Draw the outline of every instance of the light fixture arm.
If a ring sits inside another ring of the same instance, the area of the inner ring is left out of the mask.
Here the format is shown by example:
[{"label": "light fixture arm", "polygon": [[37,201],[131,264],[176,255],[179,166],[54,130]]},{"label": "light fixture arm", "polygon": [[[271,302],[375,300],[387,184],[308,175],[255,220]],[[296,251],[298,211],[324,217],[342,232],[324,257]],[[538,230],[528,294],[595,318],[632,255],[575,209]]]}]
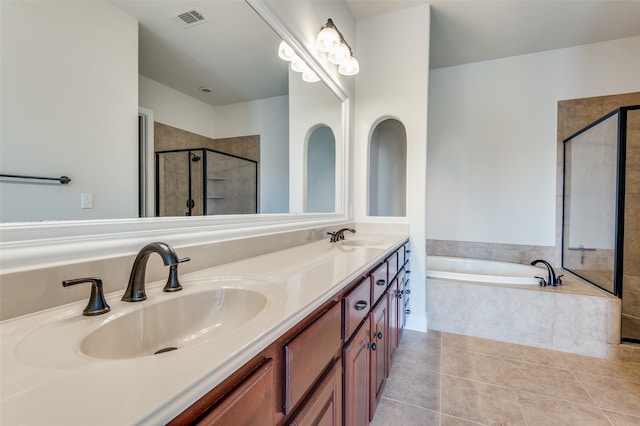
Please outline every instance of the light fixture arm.
[{"label": "light fixture arm", "polygon": [[340,42],[345,44],[349,50],[351,56],[355,56],[353,54],[353,50],[349,44],[346,41],[343,35],[340,30],[336,26],[331,18],[328,18],[327,23],[321,29],[321,30],[325,28],[331,28],[335,30],[338,34],[340,39]]}]

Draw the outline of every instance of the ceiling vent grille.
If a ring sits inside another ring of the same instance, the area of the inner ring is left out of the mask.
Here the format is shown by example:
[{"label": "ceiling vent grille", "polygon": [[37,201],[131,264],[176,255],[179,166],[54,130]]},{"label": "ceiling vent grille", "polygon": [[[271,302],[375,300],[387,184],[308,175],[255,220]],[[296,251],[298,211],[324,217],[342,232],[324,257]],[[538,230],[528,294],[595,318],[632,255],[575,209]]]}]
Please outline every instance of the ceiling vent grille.
[{"label": "ceiling vent grille", "polygon": [[188,28],[193,26],[207,21],[205,17],[201,13],[194,9],[191,9],[186,11],[180,12],[172,16],[172,18],[177,24],[183,28]]}]

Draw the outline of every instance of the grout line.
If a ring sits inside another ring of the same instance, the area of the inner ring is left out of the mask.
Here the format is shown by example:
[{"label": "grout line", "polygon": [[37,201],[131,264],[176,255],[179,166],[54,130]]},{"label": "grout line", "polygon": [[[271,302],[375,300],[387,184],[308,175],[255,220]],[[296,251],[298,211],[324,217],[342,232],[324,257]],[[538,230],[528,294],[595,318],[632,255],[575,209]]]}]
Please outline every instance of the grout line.
[{"label": "grout line", "polygon": [[612,424],[612,423],[606,415],[603,409],[597,402],[583,384],[578,378],[573,370],[570,370],[570,372],[576,382],[589,397],[593,402],[600,412],[609,423]]}]

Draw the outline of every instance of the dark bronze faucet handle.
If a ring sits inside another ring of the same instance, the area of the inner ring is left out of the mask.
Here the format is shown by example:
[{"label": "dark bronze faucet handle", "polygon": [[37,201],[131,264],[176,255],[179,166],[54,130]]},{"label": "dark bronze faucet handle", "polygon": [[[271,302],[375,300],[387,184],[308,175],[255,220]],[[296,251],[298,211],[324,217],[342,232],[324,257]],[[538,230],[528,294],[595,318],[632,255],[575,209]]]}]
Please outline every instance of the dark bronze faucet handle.
[{"label": "dark bronze faucet handle", "polygon": [[178,264],[180,263],[191,261],[189,257],[179,259],[178,263],[170,266],[170,270],[168,279],[163,289],[164,292],[173,292],[182,290],[183,288],[179,281],[178,275]]},{"label": "dark bronze faucet handle", "polygon": [[104,297],[102,280],[99,278],[81,278],[62,281],[62,285],[66,287],[82,283],[91,283],[91,294],[87,305],[83,311],[83,316],[94,316],[103,314],[108,312],[111,310]]}]

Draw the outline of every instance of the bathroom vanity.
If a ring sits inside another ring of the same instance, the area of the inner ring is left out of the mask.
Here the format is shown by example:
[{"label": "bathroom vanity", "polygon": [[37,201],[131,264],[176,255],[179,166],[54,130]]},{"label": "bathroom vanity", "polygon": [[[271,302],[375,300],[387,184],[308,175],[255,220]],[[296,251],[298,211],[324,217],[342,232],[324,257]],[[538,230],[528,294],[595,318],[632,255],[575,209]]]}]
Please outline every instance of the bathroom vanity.
[{"label": "bathroom vanity", "polygon": [[[132,303],[120,301],[121,291],[106,296],[111,312],[93,317],[81,316],[86,300],[2,322],[2,423],[13,424],[162,424],[187,424],[200,422],[208,424],[368,424],[379,401],[408,312],[409,279],[407,235],[356,235],[334,244],[323,240],[180,276],[184,290],[174,293],[162,293],[163,281],[147,285],[147,301]],[[36,402],[41,409],[32,409]]]}]

